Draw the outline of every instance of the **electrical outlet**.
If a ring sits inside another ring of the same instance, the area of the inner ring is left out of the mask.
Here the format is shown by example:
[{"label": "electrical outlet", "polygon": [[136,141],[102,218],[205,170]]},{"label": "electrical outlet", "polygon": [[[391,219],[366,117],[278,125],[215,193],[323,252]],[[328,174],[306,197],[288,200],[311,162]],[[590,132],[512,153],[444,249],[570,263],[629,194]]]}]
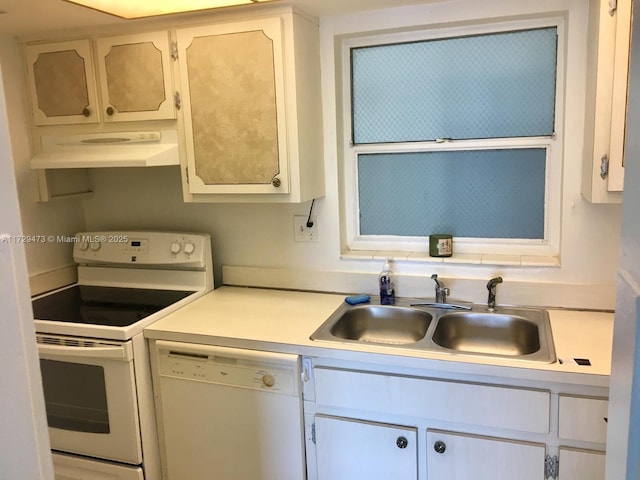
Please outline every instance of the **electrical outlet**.
[{"label": "electrical outlet", "polygon": [[318,240],[317,220],[315,216],[310,217],[310,221],[312,222],[312,226],[308,228],[307,224],[309,217],[300,215],[294,215],[294,238],[296,242],[317,242]]}]

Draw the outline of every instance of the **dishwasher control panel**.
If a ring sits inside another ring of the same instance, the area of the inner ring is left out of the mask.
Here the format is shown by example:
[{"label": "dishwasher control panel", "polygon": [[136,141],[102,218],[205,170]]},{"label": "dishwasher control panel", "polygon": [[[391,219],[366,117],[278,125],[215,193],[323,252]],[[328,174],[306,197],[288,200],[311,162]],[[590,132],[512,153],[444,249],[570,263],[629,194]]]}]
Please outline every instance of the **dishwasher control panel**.
[{"label": "dishwasher control panel", "polygon": [[244,388],[248,388],[288,395],[299,395],[301,382],[299,360],[297,355],[273,353],[231,348],[172,342],[156,341],[156,348],[158,374],[162,376]]}]

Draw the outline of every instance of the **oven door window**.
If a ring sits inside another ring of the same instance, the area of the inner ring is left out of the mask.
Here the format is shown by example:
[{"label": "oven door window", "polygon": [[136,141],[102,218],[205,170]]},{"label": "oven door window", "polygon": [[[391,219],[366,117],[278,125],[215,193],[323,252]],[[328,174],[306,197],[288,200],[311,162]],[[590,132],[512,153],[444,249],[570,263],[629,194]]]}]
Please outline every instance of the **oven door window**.
[{"label": "oven door window", "polygon": [[109,417],[104,368],[98,365],[79,364],[53,360],[41,359],[40,362],[42,374],[48,424],[54,428],[79,432],[107,434],[110,432],[109,423]]}]

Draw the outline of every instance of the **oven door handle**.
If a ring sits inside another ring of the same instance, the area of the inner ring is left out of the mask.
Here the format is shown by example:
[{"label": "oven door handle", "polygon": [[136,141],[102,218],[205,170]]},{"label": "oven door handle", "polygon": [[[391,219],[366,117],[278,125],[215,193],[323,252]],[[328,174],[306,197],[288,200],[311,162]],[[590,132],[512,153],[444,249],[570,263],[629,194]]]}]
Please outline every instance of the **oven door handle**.
[{"label": "oven door handle", "polygon": [[132,353],[130,348],[127,348],[127,345],[119,346],[85,347],[80,347],[64,345],[46,345],[38,344],[38,351],[39,355],[47,355],[58,356],[63,355],[67,357],[99,358],[121,360],[127,361],[132,359]]}]

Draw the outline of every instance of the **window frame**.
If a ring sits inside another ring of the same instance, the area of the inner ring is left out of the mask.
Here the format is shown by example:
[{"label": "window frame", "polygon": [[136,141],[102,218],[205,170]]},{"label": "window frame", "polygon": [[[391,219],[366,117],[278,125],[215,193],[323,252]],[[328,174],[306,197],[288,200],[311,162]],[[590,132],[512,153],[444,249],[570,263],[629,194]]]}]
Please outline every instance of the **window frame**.
[{"label": "window frame", "polygon": [[[343,195],[341,211],[343,218],[342,247],[343,255],[360,255],[364,252],[425,252],[428,248],[428,237],[409,237],[390,235],[361,235],[359,230],[358,179],[358,155],[374,153],[396,153],[522,148],[543,148],[547,150],[545,173],[545,214],[543,239],[511,239],[455,237],[454,254],[480,254],[524,255],[556,258],[549,264],[556,264],[560,251],[563,156],[563,132],[567,41],[565,19],[560,16],[540,16],[540,17],[506,21],[489,21],[467,25],[453,26],[425,25],[420,28],[402,31],[376,32],[342,39],[340,46],[340,61],[338,79],[341,84],[341,107],[342,159]],[[558,38],[557,42],[556,86],[554,132],[551,136],[412,142],[364,144],[352,145],[351,48],[486,34],[556,26]]]}]

